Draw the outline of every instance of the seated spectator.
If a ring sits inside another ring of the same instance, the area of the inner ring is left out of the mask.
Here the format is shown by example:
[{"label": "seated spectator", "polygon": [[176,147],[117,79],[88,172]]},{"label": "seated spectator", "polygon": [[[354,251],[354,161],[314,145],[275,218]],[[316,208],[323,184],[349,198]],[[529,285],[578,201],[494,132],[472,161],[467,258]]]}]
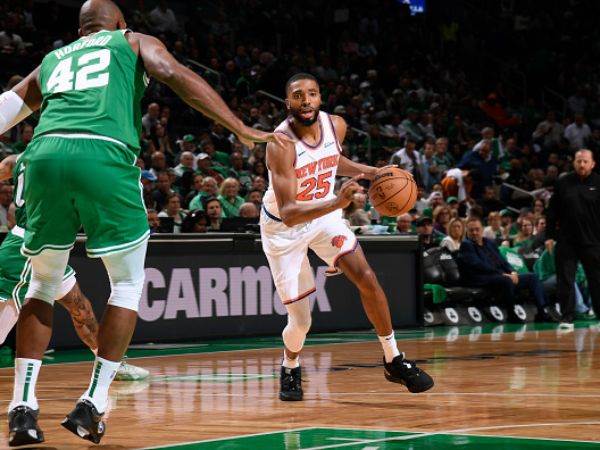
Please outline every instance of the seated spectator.
[{"label": "seated spectator", "polygon": [[563,125],[556,121],[556,115],[554,111],[549,111],[546,116],[546,120],[539,123],[532,135],[534,142],[539,142],[543,150],[550,151],[554,149],[558,146],[563,135],[564,129]]},{"label": "seated spectator", "polygon": [[150,136],[152,130],[159,121],[160,107],[158,103],[151,103],[147,106],[147,110],[142,119],[142,123],[143,129],[146,135]]},{"label": "seated spectator", "polygon": [[230,168],[228,172],[229,177],[235,178],[239,181],[240,185],[240,193],[243,194],[247,193],[251,189],[252,183],[252,177],[249,171],[244,169],[244,161],[242,153],[239,151],[233,151],[230,157]]},{"label": "seated spectator", "polygon": [[541,217],[545,215],[545,202],[541,199],[539,198],[534,200],[533,207],[533,211],[534,217],[536,220]]},{"label": "seated spectator", "polygon": [[465,236],[465,225],[462,219],[456,218],[451,220],[448,227],[450,233],[441,241],[440,246],[447,249],[452,253],[456,252],[458,251]]},{"label": "seated spectator", "polygon": [[158,173],[156,186],[156,190],[153,191],[152,197],[156,205],[156,209],[160,211],[164,208],[170,196],[176,192],[171,188],[172,186],[171,179],[167,171],[162,171]]},{"label": "seated spectator", "polygon": [[487,221],[488,225],[484,228],[483,235],[484,237],[493,241],[496,243],[502,242],[504,240],[508,239],[508,232],[502,226],[502,219],[499,212],[490,212]]},{"label": "seated spectator", "polygon": [[443,205],[436,207],[433,211],[433,216],[434,230],[447,236],[448,232],[448,227],[450,222],[451,216],[450,209],[447,205]]},{"label": "seated spectator", "polygon": [[168,217],[172,218],[174,222],[174,226],[173,233],[177,234],[181,232],[181,227],[183,220],[186,215],[186,211],[181,208],[181,203],[179,195],[175,193],[173,193],[168,196],[165,208],[158,214],[158,217]]},{"label": "seated spectator", "polygon": [[213,162],[214,167],[213,168],[221,173],[225,176],[230,165],[230,159],[229,154],[222,151],[218,151],[215,146],[211,140],[206,140],[202,142],[202,152],[208,154],[211,158]]},{"label": "seated spectator", "polygon": [[206,233],[210,222],[209,218],[206,212],[201,210],[195,210],[189,212],[184,219],[181,228],[181,233]]},{"label": "seated spectator", "polygon": [[343,210],[344,218],[348,221],[351,226],[361,226],[370,224],[370,218],[368,212],[364,210],[367,202],[367,194],[360,192],[358,192],[353,195],[353,199],[351,203]]},{"label": "seated spectator", "polygon": [[148,209],[147,212],[147,217],[150,233],[151,234],[157,233],[159,231],[160,223],[160,222],[157,211],[153,209]]},{"label": "seated spectator", "polygon": [[159,0],[157,5],[149,14],[149,19],[152,26],[152,31],[158,34],[163,33],[170,33],[174,34],[178,33],[179,26],[173,10],[169,8],[166,0]]},{"label": "seated spectator", "polygon": [[238,195],[240,186],[239,182],[234,178],[228,178],[223,181],[220,190],[220,194],[218,197],[225,216],[227,218],[239,216],[239,208],[244,203],[244,199]]},{"label": "seated spectator", "polygon": [[516,231],[516,225],[514,222],[514,217],[513,212],[507,209],[500,210],[501,223],[503,232],[503,239],[512,239]]},{"label": "seated spectator", "polygon": [[401,215],[397,217],[396,229],[399,234],[405,234],[414,233],[415,231],[413,228],[413,218],[411,214],[407,213]]},{"label": "seated spectator", "polygon": [[158,179],[150,171],[146,170],[142,170],[140,179],[142,186],[142,193],[144,201],[145,207],[151,209],[155,208],[155,202],[153,194],[155,187],[155,183]]},{"label": "seated spectator", "polygon": [[520,123],[520,119],[516,116],[510,115],[498,100],[496,93],[490,93],[485,100],[479,102],[479,106],[483,112],[501,128],[506,128],[516,126]]},{"label": "seated spectator", "polygon": [[244,218],[249,218],[254,219],[259,217],[259,210],[254,203],[249,202],[245,202],[240,206],[239,211],[239,217]]},{"label": "seated spectator", "polygon": [[458,254],[458,263],[462,281],[468,286],[491,288],[494,293],[498,295],[505,305],[512,306],[519,292],[526,288],[532,295],[539,310],[543,310],[547,317],[544,318],[559,322],[560,318],[553,308],[548,308],[542,285],[537,275],[533,273],[519,274],[513,270],[512,266],[502,257],[495,244],[490,240],[483,237],[483,227],[480,219],[472,218],[467,221],[467,238],[462,242]]},{"label": "seated spectator", "polygon": [[206,153],[200,153],[197,158],[196,162],[197,166],[197,173],[198,173],[205,177],[210,177],[216,180],[217,184],[222,183],[225,178],[225,175],[219,171],[223,169],[215,170],[218,168],[212,165],[212,158]]},{"label": "seated spectator", "polygon": [[166,128],[159,122],[152,127],[150,135],[149,147],[150,151],[157,151],[163,153],[169,166],[173,166],[175,159],[175,154],[172,147],[170,139],[166,131]]},{"label": "seated spectator", "polygon": [[482,199],[478,202],[482,208],[484,217],[487,217],[491,212],[495,211],[499,211],[505,208],[504,203],[499,200],[497,196],[495,188],[492,186],[485,186],[484,191]]},{"label": "seated spectator", "polygon": [[444,235],[433,229],[433,223],[431,218],[424,216],[416,220],[416,230],[419,237],[420,242],[423,247],[423,250],[427,250],[431,248],[438,247],[444,237]]},{"label": "seated spectator", "polygon": [[203,205],[206,198],[212,197],[216,197],[218,192],[218,185],[216,180],[212,177],[205,177],[202,181],[201,188],[197,195],[190,201],[189,206],[189,210],[203,210]]},{"label": "seated spectator", "polygon": [[189,209],[189,205],[192,199],[198,195],[202,190],[202,185],[204,178],[199,174],[194,174],[190,191],[186,195],[184,201],[184,207]]},{"label": "seated spectator", "polygon": [[21,153],[25,150],[27,146],[31,141],[33,136],[34,130],[33,126],[31,124],[24,122],[21,127],[21,139],[16,143],[13,146],[15,153]]},{"label": "seated spectator", "polygon": [[223,212],[221,204],[218,198],[214,197],[210,197],[204,200],[204,209],[209,219],[209,224],[208,231],[219,231],[220,229],[223,216]]},{"label": "seated spectator", "polygon": [[259,190],[251,189],[246,196],[246,201],[255,204],[255,205],[259,211],[261,210],[262,206],[262,204],[263,192]]},{"label": "seated spectator", "polygon": [[533,236],[534,228],[534,222],[527,218],[523,218],[520,222],[518,226],[518,230],[517,234],[513,240],[513,245],[511,246],[519,252],[522,255],[531,253],[533,251],[533,247],[534,235]]},{"label": "seated spectator", "polygon": [[179,177],[182,177],[184,173],[190,171],[194,171],[194,157],[193,152],[185,151],[180,154],[180,161],[178,165],[174,169],[175,174]]},{"label": "seated spectator", "polygon": [[25,45],[21,36],[15,33],[18,27],[19,21],[17,14],[13,13],[9,13],[5,15],[4,28],[0,33],[0,52],[4,54],[13,55],[21,55],[25,54]]},{"label": "seated spectator", "polygon": [[424,162],[423,157],[416,149],[417,144],[415,140],[407,136],[406,140],[405,147],[395,152],[392,156],[389,163],[391,165],[396,165],[400,168],[410,172],[413,176],[417,185],[421,186],[423,185],[422,166]]},{"label": "seated spectator", "polygon": [[151,166],[150,171],[154,176],[158,177],[158,173],[162,171],[166,171],[168,167],[166,159],[165,154],[159,151],[154,151],[151,155]]},{"label": "seated spectator", "polygon": [[575,152],[585,147],[589,138],[591,137],[591,130],[588,124],[586,123],[582,114],[576,114],[574,122],[566,127],[564,133],[564,137],[568,140],[571,151]]},{"label": "seated spectator", "polygon": [[266,192],[267,187],[267,183],[265,177],[259,176],[253,176],[252,190],[257,190],[261,192]]},{"label": "seated spectator", "polygon": [[454,167],[455,162],[451,155],[447,154],[448,144],[448,138],[443,137],[436,139],[435,146],[435,153],[433,157],[433,161],[437,168],[441,179],[442,174]]},{"label": "seated spectator", "polygon": [[260,176],[266,178],[267,176],[267,170],[264,161],[260,160],[256,160],[252,166],[252,175],[255,176]]}]

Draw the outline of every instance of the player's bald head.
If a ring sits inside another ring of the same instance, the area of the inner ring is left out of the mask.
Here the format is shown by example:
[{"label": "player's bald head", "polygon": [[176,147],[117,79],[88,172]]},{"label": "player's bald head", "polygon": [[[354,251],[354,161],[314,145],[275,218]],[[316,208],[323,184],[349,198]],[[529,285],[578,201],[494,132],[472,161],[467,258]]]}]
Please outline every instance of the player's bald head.
[{"label": "player's bald head", "polygon": [[81,6],[79,17],[79,34],[82,36],[104,29],[112,31],[113,30],[126,28],[126,24],[122,13],[118,6],[110,0],[88,0]]}]

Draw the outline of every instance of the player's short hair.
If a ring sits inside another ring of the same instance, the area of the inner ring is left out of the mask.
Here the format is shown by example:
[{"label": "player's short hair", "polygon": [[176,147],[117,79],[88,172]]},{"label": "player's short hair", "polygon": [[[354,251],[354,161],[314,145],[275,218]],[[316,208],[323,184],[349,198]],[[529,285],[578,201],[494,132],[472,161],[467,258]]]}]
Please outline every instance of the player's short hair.
[{"label": "player's short hair", "polygon": [[308,73],[297,73],[288,79],[285,86],[285,90],[286,96],[288,92],[291,84],[296,81],[306,79],[311,80],[318,84],[317,78]]}]

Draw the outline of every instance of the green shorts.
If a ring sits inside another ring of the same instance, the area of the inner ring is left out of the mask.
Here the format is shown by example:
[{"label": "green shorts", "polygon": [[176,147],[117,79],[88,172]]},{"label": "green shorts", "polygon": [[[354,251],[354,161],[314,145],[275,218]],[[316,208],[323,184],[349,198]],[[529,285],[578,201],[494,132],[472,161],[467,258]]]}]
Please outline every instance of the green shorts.
[{"label": "green shorts", "polygon": [[[23,239],[10,232],[0,246],[0,301],[14,300],[20,310],[25,299],[25,295],[28,289],[31,275],[31,265],[29,259],[23,256],[20,251],[23,243]],[[75,271],[68,265],[63,278],[63,283],[71,277],[75,277]]]},{"label": "green shorts", "polygon": [[136,158],[134,152],[114,139],[101,136],[70,134],[50,134],[38,137],[30,144],[24,157],[25,169],[24,195],[27,218],[27,228],[22,252],[26,256],[38,255],[43,249],[69,250],[73,246],[77,233],[82,226],[87,236],[86,248],[89,257],[100,257],[132,248],[145,241],[149,235],[146,210],[143,201],[139,167],[134,165]]}]

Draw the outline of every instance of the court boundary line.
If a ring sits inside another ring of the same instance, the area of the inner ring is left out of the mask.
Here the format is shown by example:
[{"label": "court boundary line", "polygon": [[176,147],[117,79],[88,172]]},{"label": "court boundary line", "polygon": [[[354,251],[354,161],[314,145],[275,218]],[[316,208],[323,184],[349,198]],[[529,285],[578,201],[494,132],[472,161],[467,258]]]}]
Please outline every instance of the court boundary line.
[{"label": "court boundary line", "polygon": [[363,439],[350,442],[305,448],[301,450],[322,450],[368,444],[415,439],[439,435],[452,435],[477,437],[531,440],[573,443],[588,443],[600,445],[600,441],[578,440],[560,438],[483,434],[472,433],[473,431],[482,430],[557,426],[580,425],[600,425],[600,421],[572,421],[570,422],[561,422],[518,424],[477,427],[450,430],[430,431],[402,430],[392,430],[374,429],[361,427],[355,428],[330,426],[329,425],[305,427],[268,432],[234,436],[204,440],[183,442],[150,447],[143,447],[139,450],[148,450],[177,447],[186,445],[207,443],[239,439],[283,433],[313,430],[318,429],[352,431],[362,431],[404,433],[404,435],[378,439]]}]

